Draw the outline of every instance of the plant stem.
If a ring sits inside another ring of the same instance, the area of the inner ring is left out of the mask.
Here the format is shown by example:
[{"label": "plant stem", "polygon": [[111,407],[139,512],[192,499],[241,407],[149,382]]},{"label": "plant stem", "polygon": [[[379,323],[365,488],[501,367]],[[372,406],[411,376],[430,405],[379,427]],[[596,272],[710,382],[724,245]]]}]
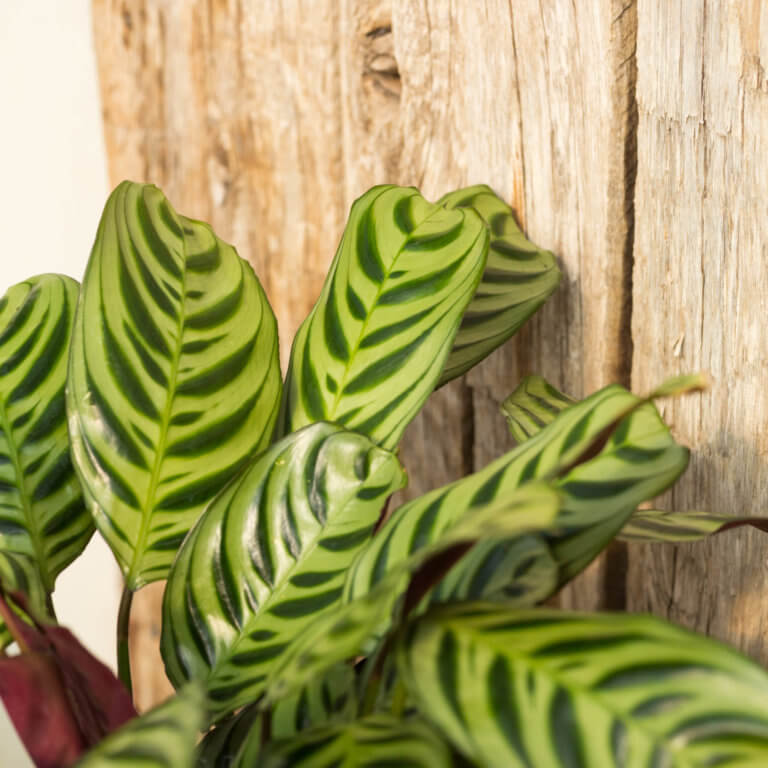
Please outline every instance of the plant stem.
[{"label": "plant stem", "polygon": [[58,623],[58,621],[54,606],[52,599],[52,596],[50,592],[46,592],[46,607],[50,615],[50,618],[53,619],[54,623]]},{"label": "plant stem", "polygon": [[130,623],[130,614],[133,596],[133,591],[124,585],[119,608],[117,626],[117,650],[118,676],[132,697],[132,685],[130,665],[129,637]]}]

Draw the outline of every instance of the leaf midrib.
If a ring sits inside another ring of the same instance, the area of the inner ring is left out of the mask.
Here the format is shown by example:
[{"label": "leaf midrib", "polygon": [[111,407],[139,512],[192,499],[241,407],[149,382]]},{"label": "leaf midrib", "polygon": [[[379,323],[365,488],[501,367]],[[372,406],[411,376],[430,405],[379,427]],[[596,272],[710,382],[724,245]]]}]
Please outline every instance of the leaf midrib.
[{"label": "leaf midrib", "polygon": [[37,522],[33,513],[33,505],[27,489],[24,477],[23,467],[7,412],[5,398],[0,396],[0,428],[7,437],[11,462],[17,479],[17,487],[22,504],[22,511],[26,520],[28,533],[32,542],[35,558],[35,566],[40,574],[46,592],[50,594],[54,590],[51,575],[46,567],[46,560],[42,534],[38,529]]},{"label": "leaf midrib", "polygon": [[134,548],[130,567],[126,580],[126,588],[134,591],[141,585],[133,585],[141,571],[141,563],[145,552],[160,474],[165,455],[165,449],[176,390],[180,361],[182,353],[185,316],[184,307],[186,298],[187,256],[186,240],[182,233],[183,261],[180,297],[178,301],[179,308],[176,332],[176,340],[166,392],[166,397],[161,419],[160,432],[156,446],[153,466],[146,497],[141,509],[142,520],[138,539]]},{"label": "leaf midrib", "polygon": [[[334,397],[332,410],[329,414],[330,418],[335,418],[340,400],[344,396],[344,392],[352,367],[352,362],[355,356],[359,351],[360,345],[365,336],[370,321],[390,276],[403,252],[405,243],[410,239],[412,233],[436,212],[441,209],[437,204],[433,204],[433,210],[416,224],[410,232],[404,235],[403,244],[398,248],[398,252],[385,272],[384,279],[379,282],[378,288],[370,309],[362,323],[357,339],[351,348],[344,366],[344,372],[338,385],[337,391]],[[374,205],[387,190],[383,190],[372,202],[363,215],[369,215]],[[356,247],[356,239],[354,239],[350,246],[350,251],[354,254]],[[331,298],[332,287],[328,297]],[[408,198],[416,197],[415,193]]]}]

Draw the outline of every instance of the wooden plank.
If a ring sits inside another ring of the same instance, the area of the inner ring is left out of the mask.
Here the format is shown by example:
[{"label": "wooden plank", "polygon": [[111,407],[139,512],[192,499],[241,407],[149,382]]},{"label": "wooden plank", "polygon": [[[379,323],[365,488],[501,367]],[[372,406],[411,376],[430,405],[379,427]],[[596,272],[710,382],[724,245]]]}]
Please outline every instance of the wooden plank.
[{"label": "wooden plank", "polygon": [[[159,183],[182,212],[206,219],[254,265],[274,305],[281,328],[281,357],[286,362],[291,336],[316,297],[352,200],[375,183],[416,184],[432,199],[455,187],[486,181],[511,203],[532,239],[557,253],[565,274],[562,289],[529,328],[465,379],[442,389],[406,433],[401,456],[411,475],[411,494],[423,492],[481,466],[512,446],[497,406],[524,374],[537,371],[576,396],[626,375],[627,366],[626,253],[631,230],[632,92],[635,5],[602,0],[584,3],[492,0],[452,3],[434,0],[419,3],[384,0],[270,0],[268,10],[237,0],[193,4],[187,0],[94,0],[94,18],[111,180],[127,177]],[[562,598],[567,606],[594,607],[603,603],[605,570],[599,566]],[[157,616],[138,613],[137,622],[156,627]]]},{"label": "wooden plank", "polygon": [[[768,143],[768,8],[762,0],[734,3],[694,0],[680,4],[657,0],[640,2],[638,43],[639,169],[637,178],[633,332],[635,340],[633,383],[638,390],[647,389],[664,376],[680,371],[708,370],[712,384],[708,393],[665,404],[665,411],[680,439],[694,449],[687,476],[663,502],[671,509],[701,508],[732,514],[765,514],[768,491],[768,399],[764,391],[768,370],[768,339],[765,328],[768,288],[768,176],[765,171]],[[760,533],[732,532],[700,545],[632,547],[630,551],[629,608],[650,611],[736,644],[763,662],[768,661],[768,612],[764,598],[768,540]]]}]

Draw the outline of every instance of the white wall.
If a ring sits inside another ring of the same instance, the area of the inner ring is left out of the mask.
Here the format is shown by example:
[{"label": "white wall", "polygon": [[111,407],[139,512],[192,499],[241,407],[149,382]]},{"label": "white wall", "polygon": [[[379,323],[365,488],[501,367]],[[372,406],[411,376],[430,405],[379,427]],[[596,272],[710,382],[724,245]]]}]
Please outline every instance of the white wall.
[{"label": "white wall", "polygon": [[[108,189],[90,15],[90,0],[3,0],[0,4],[0,102],[3,116],[0,120],[0,228],[2,240],[0,251],[0,293],[26,277],[45,272],[59,272],[81,279]],[[83,557],[61,575],[53,598],[61,623],[69,626],[94,653],[114,667],[114,636],[119,590],[119,575],[113,557],[97,534]]]}]

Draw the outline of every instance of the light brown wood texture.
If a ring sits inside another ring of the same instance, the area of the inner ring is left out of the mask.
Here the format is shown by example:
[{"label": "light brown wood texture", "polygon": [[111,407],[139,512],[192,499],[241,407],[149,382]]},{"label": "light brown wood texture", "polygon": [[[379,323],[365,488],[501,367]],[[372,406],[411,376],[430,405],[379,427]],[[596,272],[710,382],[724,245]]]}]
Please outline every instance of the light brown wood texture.
[{"label": "light brown wood texture", "polygon": [[[179,211],[208,221],[255,266],[279,318],[283,364],[294,332],[316,298],[353,199],[375,183],[416,184],[429,199],[470,183],[486,182],[510,202],[530,239],[556,253],[564,275],[561,289],[517,337],[466,376],[437,393],[406,434],[401,455],[411,477],[410,494],[422,492],[482,466],[513,445],[497,407],[522,376],[535,371],[577,397],[614,380],[629,384],[634,342],[634,381],[641,389],[675,369],[711,368],[716,380],[710,403],[692,399],[672,413],[683,437],[706,447],[678,501],[706,506],[765,486],[766,407],[758,389],[765,351],[760,310],[765,304],[766,176],[756,158],[767,148],[765,66],[767,14],[756,0],[746,5],[685,1],[551,0],[288,0],[193,2],[189,0],[94,0],[94,25],[111,180],[131,178],[160,184]],[[724,596],[706,567],[656,551],[631,555],[632,605],[664,610],[695,624],[688,610],[702,611],[701,595],[679,593],[684,573],[707,575],[711,602]],[[623,604],[626,552],[620,548],[606,562],[602,559],[559,597],[565,607],[603,607]],[[710,612],[724,623],[757,611],[755,589]],[[759,559],[759,546],[747,537],[713,542],[723,562],[746,551]],[[725,451],[739,457],[739,468],[723,492],[710,468],[727,475]],[[743,566],[733,588],[755,579],[756,569]],[[639,136],[641,160],[637,209],[634,204]],[[670,601],[651,594],[653,579],[671,595]],[[681,356],[674,341],[685,332]],[[736,624],[730,636],[747,636]],[[661,12],[675,5],[675,19]]]},{"label": "light brown wood texture", "polygon": [[[690,470],[664,503],[671,509],[705,508],[728,514],[764,514],[768,513],[768,333],[766,329],[768,289],[768,6],[761,0],[736,3],[701,1],[678,4],[660,0],[643,0],[639,17],[637,98],[639,111],[633,322],[634,347],[633,384],[638,391],[649,389],[663,373],[698,370],[709,371],[712,386],[706,394],[665,404],[665,412],[679,438],[693,448]],[[768,663],[768,545],[760,533],[730,532],[697,546],[630,549],[629,608],[652,611],[736,644]]]}]

